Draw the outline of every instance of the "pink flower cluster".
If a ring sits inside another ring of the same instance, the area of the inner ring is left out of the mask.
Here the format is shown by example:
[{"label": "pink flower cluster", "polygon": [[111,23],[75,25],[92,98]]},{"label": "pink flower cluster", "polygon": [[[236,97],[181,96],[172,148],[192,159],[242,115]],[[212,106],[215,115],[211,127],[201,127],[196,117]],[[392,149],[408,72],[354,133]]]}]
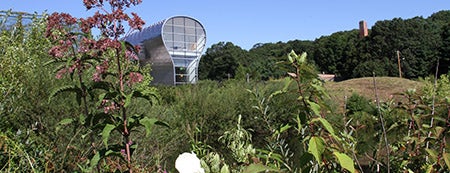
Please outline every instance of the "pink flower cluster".
[{"label": "pink flower cluster", "polygon": [[131,86],[136,83],[139,83],[143,81],[143,75],[140,73],[134,72],[130,72],[129,76],[127,77],[129,78],[127,82],[128,85]]},{"label": "pink flower cluster", "polygon": [[[77,19],[65,13],[54,13],[48,17],[48,23],[46,32],[46,36],[56,43],[48,52],[51,56],[60,59],[74,57],[79,57],[85,55],[95,58],[101,56],[110,49],[122,50],[122,43],[117,39],[113,39],[109,37],[104,37],[98,40],[95,40],[88,37],[84,37],[80,38],[67,30],[67,26],[75,26]],[[103,23],[113,19],[115,17],[120,18],[127,18],[126,15],[119,10],[117,14],[107,16],[109,17],[113,17],[107,20],[103,19],[105,16],[97,12],[94,16],[87,19],[81,19],[81,26],[83,33],[88,33],[92,27],[102,27]],[[58,71],[56,77],[61,78],[66,73],[73,73],[73,69],[84,69],[87,63],[78,62]],[[104,64],[96,67],[96,71],[93,75],[93,81],[100,81],[100,75],[107,71],[108,66]],[[125,53],[126,59],[131,60],[137,60],[137,54],[128,49]],[[102,29],[117,33],[117,30],[112,30],[104,28],[100,28]],[[134,49],[139,50],[138,45]]]},{"label": "pink flower cluster", "polygon": [[54,31],[58,31],[62,32],[59,34],[66,35],[70,33],[66,31],[65,28],[68,27],[75,25],[77,21],[77,18],[72,17],[70,14],[64,13],[54,13],[47,18],[48,21],[46,31],[46,37],[50,38],[54,40],[59,40],[58,35],[58,33],[54,33]]},{"label": "pink flower cluster", "polygon": [[117,6],[121,7],[125,6],[128,8],[132,5],[137,5],[143,2],[141,1],[143,0],[83,0],[83,2],[85,6],[88,10],[94,7],[101,7],[105,4],[103,4],[104,1],[108,1],[111,6]]},{"label": "pink flower cluster", "polygon": [[94,74],[93,75],[92,80],[96,82],[98,82],[102,80],[102,77],[101,76],[106,73],[109,66],[108,64],[108,60],[104,60],[102,64],[96,66],[96,70]]},{"label": "pink flower cluster", "polygon": [[88,19],[81,19],[81,27],[82,31],[86,33],[93,27],[98,27],[104,36],[111,37],[117,39],[121,35],[125,33],[124,28],[122,24],[123,21],[127,21],[129,25],[132,29],[137,29],[141,30],[145,22],[135,13],[131,13],[132,17],[124,12],[124,7],[128,8],[132,5],[136,5],[140,4],[143,0],[83,0],[84,4],[87,9],[98,8],[104,11],[104,1],[108,1],[111,8],[111,13],[101,14],[97,12],[91,17],[86,18]]},{"label": "pink flower cluster", "polygon": [[84,70],[89,67],[89,64],[81,64],[80,60],[75,60],[73,64],[71,66],[60,69],[57,73],[55,77],[58,79],[60,79],[62,78],[64,74],[68,73],[71,74],[75,72],[75,69],[77,69],[78,73],[82,73],[83,71]]},{"label": "pink flower cluster", "polygon": [[113,112],[119,109],[119,105],[118,105],[113,101],[107,99],[103,99],[105,100],[102,100],[101,106],[103,109],[105,114],[108,114]]}]

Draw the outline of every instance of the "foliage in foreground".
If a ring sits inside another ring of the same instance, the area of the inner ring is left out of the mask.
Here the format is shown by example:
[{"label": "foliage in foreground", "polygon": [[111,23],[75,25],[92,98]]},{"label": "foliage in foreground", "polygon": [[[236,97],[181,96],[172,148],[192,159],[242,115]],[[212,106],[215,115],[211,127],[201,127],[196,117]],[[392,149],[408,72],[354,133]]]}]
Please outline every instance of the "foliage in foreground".
[{"label": "foliage in foreground", "polygon": [[[125,33],[123,23],[127,22],[131,29],[141,30],[144,23],[137,14],[131,13],[133,18],[123,11],[132,5],[138,5],[141,1],[128,0],[120,1],[111,0],[108,5],[100,1],[84,1],[87,10],[96,9],[97,11],[94,15],[85,19],[77,19],[67,14],[54,13],[48,17],[46,35],[55,45],[49,50],[49,54],[54,57],[53,63],[59,63],[56,67],[56,78],[61,78],[65,75],[69,76],[72,82],[67,85],[56,88],[50,95],[49,101],[58,94],[64,92],[73,92],[82,113],[71,118],[61,120],[59,125],[63,126],[75,122],[75,128],[83,127],[87,129],[82,136],[89,135],[92,143],[91,152],[86,153],[88,160],[82,165],[78,165],[83,172],[89,172],[103,168],[107,170],[132,172],[135,166],[132,155],[137,146],[131,135],[140,126],[144,126],[148,137],[154,124],[164,124],[155,119],[147,117],[146,114],[130,110],[130,105],[138,98],[148,101],[152,104],[156,101],[157,95],[154,88],[149,86],[151,80],[149,67],[139,66],[137,56],[139,48],[119,39]],[[101,35],[99,39],[93,39],[90,32],[94,28],[100,29]],[[102,142],[96,142],[94,134],[100,134]],[[113,138],[114,135],[119,136],[123,139]],[[110,11],[105,10],[109,7]]]},{"label": "foliage in foreground", "polygon": [[[332,106],[336,101],[326,97],[327,93],[304,55],[290,53],[286,65],[296,70],[288,72],[289,78],[279,81],[255,81],[227,80],[220,82],[202,80],[199,84],[173,87],[158,86],[161,103],[152,105],[133,98],[127,111],[145,115],[148,119],[161,119],[170,124],[172,128],[135,128],[131,137],[136,148],[131,156],[133,170],[145,172],[174,171],[174,159],[182,152],[193,151],[202,158],[205,170],[212,172],[259,172],[267,170],[274,172],[326,171],[395,172],[448,172],[450,161],[448,140],[449,132],[449,97],[450,88],[448,76],[444,75],[434,84],[434,78],[425,78],[425,88],[418,90],[407,90],[387,101],[378,103],[354,94],[348,99],[345,113]],[[82,101],[80,106],[77,98],[79,92],[61,92],[57,95],[48,90],[69,84],[81,88],[82,84],[78,82],[76,76],[54,80],[53,66],[44,66],[44,62],[51,60],[46,53],[52,46],[50,41],[39,36],[45,34],[45,23],[37,20],[34,30],[11,32],[3,31],[1,37],[1,63],[0,79],[1,99],[0,171],[39,172],[81,171],[89,166],[99,148],[117,143],[124,147],[122,134],[113,132],[104,140],[108,133],[107,123],[103,123],[96,129],[88,124]],[[128,169],[125,160],[117,159],[123,156],[101,158],[93,171],[101,172]],[[89,112],[105,112],[97,110],[103,89],[92,93],[95,97],[87,97]],[[61,67],[65,67],[76,59],[66,60]],[[95,70],[85,70],[85,77],[93,74]],[[115,80],[114,75],[108,75],[104,80]],[[147,137],[146,129],[153,130]],[[85,86],[94,86],[87,80]],[[380,122],[385,124],[385,133]],[[111,92],[119,93],[112,87]],[[116,114],[107,117],[120,117]],[[20,37],[27,33],[26,38]],[[47,101],[50,96],[52,101]]]}]

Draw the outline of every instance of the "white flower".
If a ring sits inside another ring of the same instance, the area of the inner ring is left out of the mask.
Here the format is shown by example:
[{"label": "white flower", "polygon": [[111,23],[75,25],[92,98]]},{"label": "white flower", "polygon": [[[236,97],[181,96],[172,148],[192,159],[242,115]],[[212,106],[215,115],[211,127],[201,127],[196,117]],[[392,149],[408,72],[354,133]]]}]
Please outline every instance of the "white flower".
[{"label": "white flower", "polygon": [[186,152],[179,155],[175,162],[175,167],[179,172],[180,173],[204,173],[204,169],[201,166],[201,164],[200,159],[198,159],[195,153],[188,153]]}]

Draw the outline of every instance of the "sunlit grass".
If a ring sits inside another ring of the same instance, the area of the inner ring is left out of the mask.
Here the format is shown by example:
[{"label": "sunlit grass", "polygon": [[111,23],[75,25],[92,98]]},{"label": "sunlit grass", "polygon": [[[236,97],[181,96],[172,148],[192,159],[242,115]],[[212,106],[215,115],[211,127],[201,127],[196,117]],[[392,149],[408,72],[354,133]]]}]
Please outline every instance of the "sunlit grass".
[{"label": "sunlit grass", "polygon": [[[366,77],[364,78],[357,78],[343,81],[339,82],[326,82],[325,86],[332,99],[333,100],[337,100],[340,104],[338,105],[343,105],[345,97],[350,97],[354,92],[369,99],[374,100],[376,99],[374,85],[374,81],[372,77]],[[377,77],[375,78],[377,90],[380,101],[385,101],[393,97],[397,94],[405,91],[408,89],[415,89],[419,90],[423,85],[423,83],[403,78],[391,77]]]}]

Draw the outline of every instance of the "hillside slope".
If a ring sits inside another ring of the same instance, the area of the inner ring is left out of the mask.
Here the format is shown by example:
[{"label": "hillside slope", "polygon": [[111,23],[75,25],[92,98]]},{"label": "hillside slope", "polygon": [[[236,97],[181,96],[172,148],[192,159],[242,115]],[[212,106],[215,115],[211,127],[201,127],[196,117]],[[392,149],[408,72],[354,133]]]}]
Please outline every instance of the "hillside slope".
[{"label": "hillside slope", "polygon": [[[333,100],[339,100],[340,103],[343,103],[345,96],[350,97],[354,93],[356,93],[370,99],[375,100],[374,81],[372,77],[367,77],[363,78],[359,78],[347,80],[339,82],[326,82],[325,86]],[[378,94],[381,101],[385,101],[394,94],[406,91],[408,89],[420,89],[423,84],[420,82],[402,78],[392,77],[377,77],[375,78]]]}]

